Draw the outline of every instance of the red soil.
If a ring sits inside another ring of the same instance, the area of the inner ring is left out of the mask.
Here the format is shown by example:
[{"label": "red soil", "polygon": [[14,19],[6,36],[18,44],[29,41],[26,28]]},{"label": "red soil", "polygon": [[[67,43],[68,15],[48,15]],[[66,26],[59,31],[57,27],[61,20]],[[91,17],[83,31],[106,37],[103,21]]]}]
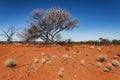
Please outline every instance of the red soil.
[{"label": "red soil", "polygon": [[[112,61],[114,59],[113,56],[120,54],[120,46],[95,46],[95,48],[91,49],[90,46],[82,46],[78,45],[70,47],[60,46],[34,46],[16,45],[0,45],[0,80],[120,80],[120,67],[114,67],[112,68],[114,69],[109,72],[104,72],[103,70],[106,66],[107,63]],[[103,54],[107,55],[108,58],[107,61],[102,63],[102,67],[100,68],[96,67],[97,62],[97,57],[99,54]],[[55,57],[50,57],[49,59],[52,63],[52,65],[44,64],[44,66],[41,62],[41,58],[42,58],[41,54],[42,52],[50,56],[57,56]],[[6,67],[4,63],[5,61],[6,60],[10,58],[15,59],[17,64],[14,68],[10,68]],[[72,59],[69,59],[68,62],[61,62],[61,61],[63,58],[63,54],[66,54],[64,53],[70,54],[72,55]],[[62,66],[64,69],[63,78],[59,77],[58,75],[58,71],[59,71]],[[85,65],[80,65],[80,60],[83,59],[85,60]],[[39,59],[39,63],[35,63],[33,59],[37,58]],[[97,47],[101,48],[101,52],[97,52]],[[80,54],[76,53],[80,50]],[[120,61],[120,57],[116,60]],[[107,50],[111,50],[111,52],[109,51]]]}]

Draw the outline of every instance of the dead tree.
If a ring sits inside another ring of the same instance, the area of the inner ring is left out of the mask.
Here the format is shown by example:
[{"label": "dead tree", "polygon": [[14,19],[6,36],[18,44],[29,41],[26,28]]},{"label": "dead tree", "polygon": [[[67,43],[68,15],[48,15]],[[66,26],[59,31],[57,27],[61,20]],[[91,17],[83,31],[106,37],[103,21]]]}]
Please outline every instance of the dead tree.
[{"label": "dead tree", "polygon": [[7,40],[7,42],[8,44],[12,43],[13,37],[17,31],[17,30],[13,25],[11,26],[5,31],[2,32],[4,33],[0,35],[4,36]]},{"label": "dead tree", "polygon": [[48,10],[44,10],[34,9],[32,13],[32,19],[30,21],[30,26],[28,32],[30,35],[31,33],[31,37],[34,38],[39,38],[45,42],[46,43],[54,43],[55,41],[55,39],[59,32],[64,31],[62,30],[67,30],[65,31],[75,28],[77,23],[78,23],[77,19],[72,19],[70,15],[66,10],[59,8],[51,8]]}]

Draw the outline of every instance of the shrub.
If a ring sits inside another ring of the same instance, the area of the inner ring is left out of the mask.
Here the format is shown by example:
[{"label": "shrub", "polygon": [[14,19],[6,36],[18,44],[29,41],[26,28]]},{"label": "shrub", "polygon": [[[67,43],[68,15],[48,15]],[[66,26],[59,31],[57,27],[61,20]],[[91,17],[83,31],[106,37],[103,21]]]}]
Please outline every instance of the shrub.
[{"label": "shrub", "polygon": [[97,60],[100,62],[105,62],[107,60],[107,56],[105,55],[99,55]]},{"label": "shrub", "polygon": [[81,65],[85,65],[85,61],[82,59],[81,58],[80,63]]},{"label": "shrub", "polygon": [[52,65],[52,63],[50,60],[48,61],[47,62],[48,65]]},{"label": "shrub", "polygon": [[45,58],[42,58],[42,64],[45,64],[47,62]]},{"label": "shrub", "polygon": [[68,59],[69,57],[69,55],[67,54],[63,54],[63,58],[65,59]]},{"label": "shrub", "polygon": [[97,51],[101,52],[101,48],[97,48]]},{"label": "shrub", "polygon": [[103,67],[102,66],[101,62],[98,62],[96,66],[99,68]]},{"label": "shrub", "polygon": [[63,67],[59,69],[61,70],[59,71],[64,72],[64,68]]},{"label": "shrub", "polygon": [[119,61],[115,60],[113,60],[112,63],[112,65],[116,67],[120,66],[120,65]]},{"label": "shrub", "polygon": [[58,76],[62,78],[63,78],[64,68],[63,67],[59,69],[61,70],[58,71]]},{"label": "shrub", "polygon": [[112,70],[113,69],[113,65],[110,63],[108,63],[106,68],[109,68],[107,69]]},{"label": "shrub", "polygon": [[63,78],[63,72],[62,71],[58,71],[58,76]]},{"label": "shrub", "polygon": [[34,63],[39,63],[39,59],[37,58],[35,58],[34,61]]},{"label": "shrub", "polygon": [[41,56],[45,56],[45,52],[44,54],[42,51]]},{"label": "shrub", "polygon": [[103,72],[107,72],[111,71],[107,68],[102,69],[105,71]]},{"label": "shrub", "polygon": [[8,59],[4,62],[5,66],[13,68],[15,65],[16,67],[15,60],[13,59]]}]

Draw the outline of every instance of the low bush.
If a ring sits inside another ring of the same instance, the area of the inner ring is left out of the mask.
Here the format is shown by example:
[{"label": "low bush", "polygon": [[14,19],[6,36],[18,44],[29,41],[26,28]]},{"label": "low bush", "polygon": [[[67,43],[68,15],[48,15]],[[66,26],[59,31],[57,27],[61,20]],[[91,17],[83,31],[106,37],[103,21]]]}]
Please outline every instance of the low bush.
[{"label": "low bush", "polygon": [[120,66],[120,62],[116,60],[113,60],[112,63],[112,65],[116,67]]},{"label": "low bush", "polygon": [[100,62],[105,62],[107,60],[107,56],[105,55],[101,55],[103,54],[99,55],[97,60]]},{"label": "low bush", "polygon": [[13,59],[8,59],[4,62],[5,66],[12,68],[17,65],[16,64],[15,62],[17,62]]}]

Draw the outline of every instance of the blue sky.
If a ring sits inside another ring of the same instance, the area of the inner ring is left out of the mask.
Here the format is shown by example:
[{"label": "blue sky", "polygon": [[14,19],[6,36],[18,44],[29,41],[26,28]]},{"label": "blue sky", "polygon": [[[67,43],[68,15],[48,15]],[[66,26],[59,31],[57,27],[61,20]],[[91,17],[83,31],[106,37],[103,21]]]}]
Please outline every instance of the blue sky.
[{"label": "blue sky", "polygon": [[[77,18],[79,21],[78,26],[79,24],[79,28],[76,28],[70,31],[65,32],[61,32],[62,37],[63,35],[63,39],[66,38],[70,38],[75,41],[92,40],[96,40],[100,37],[111,39],[120,39],[120,4],[120,0],[0,0],[0,32],[1,34],[3,30],[5,30],[12,24],[17,28],[21,29],[28,26],[28,23],[25,21],[27,20],[31,17],[31,13],[35,8],[44,9],[48,9],[51,7],[57,7],[66,9],[71,14],[73,18]],[[5,38],[4,37],[0,37],[0,40],[5,40]],[[15,39],[17,39],[16,36]]]}]

